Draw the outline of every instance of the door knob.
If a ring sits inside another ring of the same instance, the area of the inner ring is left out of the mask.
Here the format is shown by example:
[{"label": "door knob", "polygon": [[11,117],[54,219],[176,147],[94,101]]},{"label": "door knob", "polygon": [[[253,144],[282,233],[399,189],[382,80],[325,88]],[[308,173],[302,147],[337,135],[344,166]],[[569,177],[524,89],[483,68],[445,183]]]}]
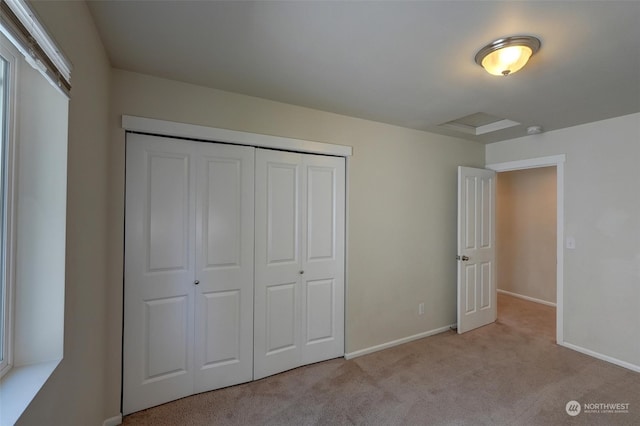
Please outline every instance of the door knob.
[{"label": "door knob", "polygon": [[194,283],[195,285],[199,285],[200,281],[199,280],[195,280]]},{"label": "door knob", "polygon": [[457,261],[458,260],[467,261],[470,259],[468,256],[465,255],[461,256],[460,255],[456,256]]},{"label": "door knob", "polygon": [[304,274],[304,270],[300,270],[299,273],[300,274],[302,274],[300,275]]}]

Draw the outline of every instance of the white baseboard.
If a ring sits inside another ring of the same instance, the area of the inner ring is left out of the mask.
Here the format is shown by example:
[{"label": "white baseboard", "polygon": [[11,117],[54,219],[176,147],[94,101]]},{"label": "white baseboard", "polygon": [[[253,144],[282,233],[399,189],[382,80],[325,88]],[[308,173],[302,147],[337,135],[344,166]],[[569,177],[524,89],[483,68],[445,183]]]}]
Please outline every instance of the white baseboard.
[{"label": "white baseboard", "polygon": [[593,357],[616,365],[626,368],[635,372],[640,372],[640,365],[637,365],[624,361],[590,350],[570,343],[564,342],[558,342],[559,345]]},{"label": "white baseboard", "polygon": [[437,334],[448,331],[457,324],[452,324],[440,328],[417,334],[385,343],[345,354],[344,356],[347,360],[396,346],[413,341],[419,339]]},{"label": "white baseboard", "polygon": [[111,417],[103,421],[103,426],[117,426],[122,424],[122,414],[119,414],[119,415]]},{"label": "white baseboard", "polygon": [[545,301],[544,300],[531,297],[511,292],[505,290],[497,289],[497,292],[500,293],[525,300],[541,304],[554,307],[557,307],[556,303]]}]

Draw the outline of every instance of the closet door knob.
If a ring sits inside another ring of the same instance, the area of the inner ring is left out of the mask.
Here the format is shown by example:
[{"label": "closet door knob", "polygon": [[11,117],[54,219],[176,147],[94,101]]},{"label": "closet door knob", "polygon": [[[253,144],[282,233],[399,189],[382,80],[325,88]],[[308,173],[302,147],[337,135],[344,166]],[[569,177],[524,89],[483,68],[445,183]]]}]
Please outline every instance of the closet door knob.
[{"label": "closet door knob", "polygon": [[196,285],[197,285],[201,282],[199,280],[195,280],[194,283]]},{"label": "closet door knob", "polygon": [[304,270],[300,270],[299,273],[300,274],[302,274],[300,275],[304,274]]}]

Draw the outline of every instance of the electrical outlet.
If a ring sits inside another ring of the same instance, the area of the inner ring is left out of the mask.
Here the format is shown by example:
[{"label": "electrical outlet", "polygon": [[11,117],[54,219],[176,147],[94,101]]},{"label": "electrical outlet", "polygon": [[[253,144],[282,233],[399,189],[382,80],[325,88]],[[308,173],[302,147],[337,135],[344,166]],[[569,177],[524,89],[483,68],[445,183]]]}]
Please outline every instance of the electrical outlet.
[{"label": "electrical outlet", "polygon": [[425,307],[424,303],[420,303],[418,306],[418,313],[419,315],[423,315],[424,313]]}]

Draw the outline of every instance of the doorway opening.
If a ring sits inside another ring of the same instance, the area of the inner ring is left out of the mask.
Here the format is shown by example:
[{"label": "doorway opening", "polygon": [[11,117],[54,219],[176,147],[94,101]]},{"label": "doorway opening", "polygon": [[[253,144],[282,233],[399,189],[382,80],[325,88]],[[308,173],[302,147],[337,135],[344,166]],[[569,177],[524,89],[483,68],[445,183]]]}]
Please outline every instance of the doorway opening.
[{"label": "doorway opening", "polygon": [[498,305],[498,317],[503,321],[512,322],[550,340],[555,340],[556,276],[556,204],[557,200],[556,187],[556,166],[542,167],[500,172],[496,174],[496,250]]},{"label": "doorway opening", "polygon": [[[486,168],[498,172],[498,184],[496,200],[497,211],[496,224],[497,258],[497,284],[503,300],[508,297],[532,301],[556,307],[555,320],[555,339],[557,343],[563,343],[563,251],[564,229],[564,155],[554,156],[487,165]],[[555,204],[548,201],[555,196]],[[541,284],[540,280],[546,280],[548,284]],[[507,194],[511,195],[511,200],[507,199]],[[520,234],[514,237],[515,232]]]}]

